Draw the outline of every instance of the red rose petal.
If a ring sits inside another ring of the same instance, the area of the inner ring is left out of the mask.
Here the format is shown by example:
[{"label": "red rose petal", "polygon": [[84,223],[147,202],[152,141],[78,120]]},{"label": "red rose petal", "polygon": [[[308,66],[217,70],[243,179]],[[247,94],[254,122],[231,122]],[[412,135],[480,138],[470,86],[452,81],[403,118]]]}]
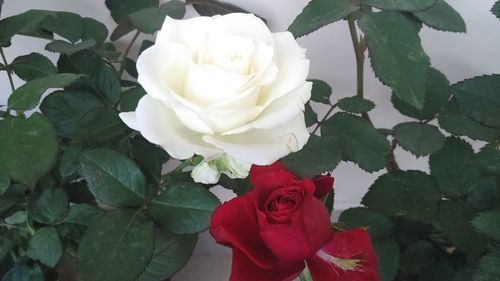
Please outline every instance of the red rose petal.
[{"label": "red rose petal", "polygon": [[232,267],[231,272],[230,281],[290,281],[296,278],[302,271],[305,267],[304,261],[287,261],[281,260],[273,267],[269,269],[261,268],[250,261],[245,254],[235,248],[233,251]]},{"label": "red rose petal", "polygon": [[278,161],[270,165],[264,166],[256,165],[252,165],[249,174],[251,182],[255,182],[253,181],[259,176],[264,173],[276,172],[281,171],[287,171],[287,169]]},{"label": "red rose petal", "polygon": [[296,211],[291,217],[291,223],[279,224],[270,222],[262,211],[257,212],[260,229],[260,235],[265,243],[275,256],[281,259],[292,260],[303,260],[309,257],[315,253],[324,245],[329,241],[331,234],[330,217],[326,208],[318,199],[311,194],[304,198],[302,209]]},{"label": "red rose petal", "polygon": [[266,268],[272,267],[277,261],[276,257],[272,254],[260,238],[258,225],[253,205],[249,202],[247,196],[235,198],[216,208],[213,213],[209,231],[216,241],[218,243],[233,247],[238,249],[246,255],[255,263],[260,266]]},{"label": "red rose petal", "polygon": [[[377,267],[377,258],[369,236],[367,232],[359,228],[347,231],[337,232],[333,232],[330,242],[321,249],[321,253],[314,255],[306,261],[314,281],[380,281],[380,278]],[[339,260],[344,258],[344,261]]]},{"label": "red rose petal", "polygon": [[334,178],[330,176],[325,176],[321,175],[314,178],[313,181],[316,187],[315,196],[320,199],[327,195],[327,194],[333,190],[334,180]]}]

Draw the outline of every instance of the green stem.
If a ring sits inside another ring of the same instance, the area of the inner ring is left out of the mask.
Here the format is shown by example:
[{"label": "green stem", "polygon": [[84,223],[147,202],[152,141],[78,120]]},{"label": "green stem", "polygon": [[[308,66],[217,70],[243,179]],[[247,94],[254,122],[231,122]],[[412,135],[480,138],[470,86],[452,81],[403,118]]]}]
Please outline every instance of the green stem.
[{"label": "green stem", "polygon": [[356,28],[354,19],[351,14],[347,18],[352,42],[354,49],[356,59],[357,81],[357,94],[360,98],[364,96],[364,82],[363,84],[364,78],[364,48],[360,42],[364,39],[359,39]]},{"label": "green stem", "polygon": [[[12,92],[16,91],[15,90],[15,86],[14,85],[12,76],[11,71],[10,69],[6,69],[6,70],[8,77]],[[2,58],[3,62],[7,68],[8,63],[6,57],[4,53],[3,48],[0,48],[0,54]]]},{"label": "green stem", "polygon": [[337,106],[337,103],[333,104],[332,104],[330,108],[321,120],[317,122],[317,124],[315,128],[312,132],[311,134],[315,134],[316,132],[321,126],[328,118],[329,116]]},{"label": "green stem", "polygon": [[126,48],[122,57],[120,67],[118,72],[120,77],[122,76],[124,71],[125,71],[126,61],[126,60],[131,49],[133,45],[137,39],[141,32],[138,30],[137,30],[132,39]]}]

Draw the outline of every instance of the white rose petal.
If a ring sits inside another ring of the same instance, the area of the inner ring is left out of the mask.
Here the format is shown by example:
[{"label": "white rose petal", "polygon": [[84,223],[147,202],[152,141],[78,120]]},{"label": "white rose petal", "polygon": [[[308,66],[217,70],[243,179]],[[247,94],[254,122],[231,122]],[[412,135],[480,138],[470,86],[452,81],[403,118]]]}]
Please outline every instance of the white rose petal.
[{"label": "white rose petal", "polygon": [[201,17],[185,20],[166,19],[154,45],[143,52],[137,61],[138,81],[147,93],[140,101],[135,112],[120,113],[120,117],[130,127],[141,132],[146,139],[162,147],[174,158],[185,159],[199,154],[206,159],[192,171],[195,181],[210,183],[218,181],[220,174],[225,173],[232,177],[246,177],[251,164],[269,165],[290,153],[302,149],[310,136],[305,125],[303,109],[311,94],[311,83],[306,82],[309,69],[309,61],[305,56],[305,50],[300,47],[289,32],[272,34],[262,20],[252,14],[231,14],[223,16]]}]

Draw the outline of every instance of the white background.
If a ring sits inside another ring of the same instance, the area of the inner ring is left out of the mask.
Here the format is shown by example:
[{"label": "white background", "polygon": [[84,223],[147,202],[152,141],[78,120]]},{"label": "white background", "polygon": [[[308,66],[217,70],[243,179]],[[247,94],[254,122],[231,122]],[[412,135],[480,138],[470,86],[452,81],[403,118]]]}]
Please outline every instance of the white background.
[{"label": "white background", "polygon": [[[500,73],[500,21],[489,12],[495,0],[447,0],[461,14],[467,25],[467,34],[441,32],[424,27],[420,34],[424,48],[431,59],[432,65],[443,72],[452,83],[477,75],[493,73]],[[334,100],[355,94],[355,61],[346,21],[340,21],[321,29],[313,34],[299,39],[299,43],[308,50],[307,54],[311,62],[310,78],[326,80],[334,89]],[[230,251],[213,243],[208,235],[202,235],[194,256],[190,263],[176,277],[173,281],[187,281],[194,280],[217,281],[228,280],[228,273],[230,265]],[[104,0],[5,0],[2,11],[2,18],[32,9],[62,10],[75,12],[85,16],[94,18],[106,24],[111,32],[116,25],[112,20],[104,4]],[[353,164],[341,163],[335,171],[336,209],[341,210],[358,205],[363,195],[371,184],[384,170],[371,174],[366,173]],[[236,4],[267,19],[272,32],[284,31],[307,3],[307,0],[225,0],[231,3]],[[384,86],[375,78],[367,60],[365,67],[365,89],[366,97],[374,101],[377,106],[370,114],[376,126],[388,128],[402,121],[409,120],[392,108],[390,101],[390,90]],[[5,49],[8,62],[12,61],[16,56],[39,52],[55,60],[56,55],[43,50],[47,41],[19,36],[15,36],[12,47]],[[428,171],[427,158],[417,159],[401,149],[396,149],[396,158],[402,169],[416,169]],[[6,104],[10,89],[5,72],[0,72],[0,104]],[[119,41],[121,48],[130,40],[130,35]],[[227,199],[230,195],[219,189],[215,192]],[[192,10],[188,10],[188,18],[196,15]],[[22,81],[15,79],[16,86],[20,86]],[[323,107],[315,107],[320,111],[324,111]],[[144,39],[152,37],[144,35]],[[137,51],[131,51],[132,56]]]}]

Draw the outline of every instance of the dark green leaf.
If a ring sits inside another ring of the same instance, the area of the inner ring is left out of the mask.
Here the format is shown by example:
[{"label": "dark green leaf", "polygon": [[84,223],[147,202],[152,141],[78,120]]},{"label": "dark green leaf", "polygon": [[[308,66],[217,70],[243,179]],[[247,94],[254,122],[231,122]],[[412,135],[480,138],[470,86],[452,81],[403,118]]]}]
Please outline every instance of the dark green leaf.
[{"label": "dark green leaf", "polygon": [[455,277],[456,271],[448,261],[444,259],[442,259],[432,264],[424,270],[421,273],[417,281],[456,281],[454,277]]},{"label": "dark green leaf", "polygon": [[103,210],[88,204],[75,204],[70,206],[69,211],[63,222],[70,224],[74,224],[88,226],[94,222],[103,212]]},{"label": "dark green leaf", "polygon": [[427,9],[435,5],[438,0],[410,0],[412,1],[404,0],[361,0],[361,4],[372,6],[384,10],[389,10],[412,11],[417,11]]},{"label": "dark green leaf", "polygon": [[252,187],[252,183],[250,181],[249,177],[248,177],[244,179],[232,179],[227,176],[228,175],[222,174],[219,180],[218,184],[224,187],[224,188],[232,190],[237,196],[241,196],[250,191]]},{"label": "dark green leaf", "polygon": [[16,15],[0,20],[0,47],[8,47],[11,43],[10,41],[13,36],[17,34],[30,35],[34,35],[38,32],[41,27],[41,24],[44,19],[49,16],[55,16],[55,13],[51,11],[35,10],[29,10],[29,11]]},{"label": "dark green leaf", "polygon": [[484,126],[467,116],[462,112],[459,109],[453,100],[442,110],[438,117],[439,124],[442,128],[451,133],[457,135],[462,135],[467,136],[473,139],[485,140],[486,141],[491,141],[500,139],[500,129],[496,129]]},{"label": "dark green leaf", "polygon": [[121,53],[117,51],[117,50],[113,43],[108,42],[103,44],[97,48],[93,50],[93,52],[100,56],[109,60],[110,61],[118,63],[120,62],[119,58],[120,60]]},{"label": "dark green leaf", "polygon": [[375,241],[373,245],[376,253],[378,257],[378,269],[380,273],[380,277],[382,281],[392,281],[396,275],[399,267],[399,247],[397,243],[394,239],[387,239],[387,240],[376,242]]},{"label": "dark green leaf", "polygon": [[158,228],[157,227],[155,235],[155,240],[153,256],[144,270],[137,280],[138,281],[153,281],[164,280],[170,277],[183,267],[187,262],[191,256],[197,241],[197,235],[191,234],[176,235],[168,232]]},{"label": "dark green leaf", "polygon": [[492,143],[483,147],[480,152],[476,156],[476,164],[479,169],[484,172],[490,174],[500,175],[500,145]]},{"label": "dark green leaf", "polygon": [[178,0],[172,0],[159,7],[153,7],[144,9],[134,13],[129,16],[132,23],[136,28],[143,32],[148,33],[153,33],[161,29],[162,25],[165,20],[166,16],[168,16],[174,19],[182,19],[184,16],[186,11],[184,3]]},{"label": "dark green leaf", "polygon": [[366,206],[381,214],[392,217],[406,217],[411,220],[426,221],[435,216],[437,212],[439,202],[441,197],[437,189],[437,185],[435,181],[431,176],[419,171],[398,171],[400,172],[391,173],[380,176],[370,188],[363,198],[362,203]]},{"label": "dark green leaf", "polygon": [[92,143],[101,143],[116,138],[125,132],[127,128],[121,120],[116,112],[110,108],[97,108],[90,111],[81,118],[76,124],[74,131],[74,138],[77,142],[85,144]]},{"label": "dark green leaf", "polygon": [[26,265],[16,265],[13,267],[3,276],[2,281],[44,281],[44,276],[42,271],[39,266],[34,266],[36,267],[32,268]]},{"label": "dark green leaf", "polygon": [[142,87],[135,87],[129,89],[123,93],[123,96],[120,103],[120,110],[124,112],[131,111],[135,111],[136,108],[139,101],[146,93]]},{"label": "dark green leaf", "polygon": [[342,149],[343,160],[351,161],[358,164],[361,168],[369,172],[373,172],[384,168],[387,162],[390,149],[389,141],[378,131],[369,122],[362,118],[346,113],[337,113],[322,125],[322,135],[335,137],[340,141]]},{"label": "dark green leaf", "polygon": [[40,101],[42,94],[47,90],[51,88],[62,88],[67,86],[71,84],[82,77],[78,75],[66,73],[62,73],[43,77],[28,82],[22,86],[16,89],[10,96],[8,100],[8,105],[10,109],[15,110],[20,110],[24,111],[32,109],[36,107]]},{"label": "dark green leaf", "polygon": [[45,49],[52,52],[61,53],[69,56],[77,52],[84,50],[89,49],[95,46],[96,45],[96,41],[94,39],[90,38],[81,42],[73,44],[60,40],[55,40],[49,43],[45,46]]},{"label": "dark green leaf", "polygon": [[0,176],[4,176],[26,184],[32,187],[36,184],[37,180],[50,170],[56,158],[58,149],[58,145],[56,133],[50,122],[42,115],[38,113],[34,113],[29,119],[19,119],[15,118],[0,120]]},{"label": "dark green leaf", "polygon": [[398,124],[394,128],[395,139],[402,148],[410,152],[418,157],[431,154],[441,149],[445,142],[445,138],[438,128],[432,125],[412,122]]},{"label": "dark green leaf", "polygon": [[305,117],[306,127],[309,127],[317,123],[318,122],[317,117],[317,115],[313,110],[309,102],[308,104],[305,104],[304,117]]},{"label": "dark green leaf", "polygon": [[321,80],[310,80],[313,84],[311,94],[311,100],[317,102],[319,102],[325,104],[330,104],[330,97],[332,93],[332,88],[325,82]]},{"label": "dark green leaf", "polygon": [[151,7],[156,7],[160,4],[158,0],[106,0],[105,3],[111,13],[112,18],[118,23],[120,23],[128,19],[129,15],[140,10]]},{"label": "dark green leaf", "polygon": [[87,182],[91,191],[95,197],[109,205],[116,206],[140,206],[149,195],[145,178],[138,167],[129,159],[116,151],[105,149],[94,149],[83,152],[80,157],[81,161],[81,175]]},{"label": "dark green leaf", "polygon": [[471,224],[481,233],[499,242],[500,242],[500,209],[495,211],[483,212],[481,213],[471,221]]},{"label": "dark green leaf", "polygon": [[[324,172],[334,170],[342,158],[341,144],[336,137],[319,137],[311,134],[309,141],[301,151],[291,154],[280,160],[288,169],[298,176],[304,178],[312,178],[323,173]],[[307,166],[303,164],[307,162]]]},{"label": "dark green leaf", "polygon": [[26,211],[21,210],[16,212],[10,216],[5,218],[5,223],[10,225],[21,224],[25,223],[27,220],[27,215]]},{"label": "dark green leaf", "polygon": [[117,27],[112,31],[110,38],[111,41],[115,41],[121,38],[131,32],[135,29],[130,19],[127,19],[126,21],[119,23]]},{"label": "dark green leaf", "polygon": [[348,209],[342,212],[339,218],[339,222],[344,226],[348,228],[361,227],[365,228],[366,227],[373,241],[383,240],[391,236],[394,226],[392,222],[387,218],[382,215],[372,211],[370,209],[362,207],[357,207]]},{"label": "dark green leaf", "polygon": [[56,16],[54,17],[49,17],[44,20],[42,24],[43,28],[49,31],[57,34],[67,39],[73,43],[77,42],[81,37],[82,33],[84,29],[82,18],[80,15],[74,13],[68,12],[55,12]]},{"label": "dark green leaf", "polygon": [[95,44],[100,45],[104,43],[108,35],[108,31],[105,25],[102,23],[94,19],[90,18],[83,18],[83,32],[81,36],[82,41],[86,41],[90,39],[92,39],[97,43]]},{"label": "dark green leaf", "polygon": [[85,181],[76,181],[78,182],[73,181],[73,182],[63,184],[63,188],[67,193],[71,202],[79,204],[80,203],[91,203],[95,201],[95,198],[90,191]]},{"label": "dark green leaf", "polygon": [[139,51],[139,53],[141,53],[145,50],[154,45],[154,42],[149,40],[143,40],[143,42],[141,44]]},{"label": "dark green leaf", "polygon": [[8,238],[4,235],[0,237],[0,262],[2,262],[14,245],[14,243]]},{"label": "dark green leaf", "polygon": [[155,145],[150,143],[140,136],[131,140],[131,157],[137,164],[146,176],[149,182],[159,184],[160,182],[162,166],[169,158],[168,154],[164,150],[159,147]]},{"label": "dark green leaf", "polygon": [[337,0],[333,1],[329,0],[311,0],[299,15],[295,19],[288,29],[296,38],[303,36],[319,29],[324,26],[337,21],[345,17],[351,13],[359,9],[359,6],[348,0]]},{"label": "dark green leaf", "polygon": [[498,266],[500,263],[500,247],[498,247],[493,250],[484,256],[479,260],[479,263],[473,278],[474,281],[496,281],[500,279],[500,267]]},{"label": "dark green leaf", "polygon": [[475,183],[472,191],[468,194],[467,198],[467,202],[475,208],[479,210],[485,210],[493,207],[497,204],[499,197],[499,191],[497,187],[496,181],[494,177],[488,178],[483,178],[479,181]]},{"label": "dark green leaf", "polygon": [[187,3],[191,3],[193,7],[199,15],[204,16],[208,16],[223,15],[231,13],[249,13],[249,12],[233,4],[225,2],[214,0],[198,0],[194,1],[188,0]]},{"label": "dark green leaf", "polygon": [[152,222],[144,220],[140,214],[131,210],[123,209],[106,213],[94,222],[86,233],[80,245],[78,253],[76,265],[77,273],[77,280],[82,281],[135,281],[137,277],[141,274],[147,265],[153,253],[154,241],[154,230]]},{"label": "dark green leaf", "polygon": [[10,186],[9,187],[1,197],[0,195],[0,214],[8,210],[17,204],[23,202],[25,202],[24,193],[26,189],[26,187],[20,184],[14,184]]},{"label": "dark green leaf", "polygon": [[206,229],[209,224],[212,212],[219,203],[219,200],[209,191],[199,184],[191,182],[173,182],[163,193],[154,199],[148,209],[149,213],[157,223],[163,226],[168,230],[174,233],[197,233]]},{"label": "dark green leaf", "polygon": [[440,205],[438,217],[440,223],[441,223],[444,233],[457,248],[469,255],[476,256],[482,252],[486,246],[486,241],[480,234],[475,231],[470,222],[476,215],[474,209],[464,203],[451,201],[442,201]]},{"label": "dark green leaf", "polygon": [[[418,33],[414,26],[404,17],[400,14],[395,12],[381,11],[383,12],[364,14],[358,22],[366,38],[372,67],[376,75],[384,84],[389,86],[396,94],[400,99],[417,108],[422,108],[424,103],[426,88],[427,74],[429,67],[429,59],[422,47]],[[413,1],[401,0],[405,3],[414,3],[420,1]]]},{"label": "dark green leaf", "polygon": [[45,98],[40,105],[40,109],[50,120],[55,126],[60,136],[70,137],[73,134],[76,124],[85,114],[94,109],[104,107],[104,104],[96,97],[89,92],[72,90],[65,91],[56,91]]},{"label": "dark green leaf", "polygon": [[49,227],[45,227],[36,231],[35,235],[29,240],[28,247],[28,255],[32,258],[39,261],[44,264],[50,267],[54,267],[58,262],[62,255],[62,245],[56,229]]},{"label": "dark green leaf", "polygon": [[120,100],[121,92],[120,78],[119,77],[115,70],[110,67],[103,65],[94,75],[95,86],[98,92],[112,104],[116,104]]},{"label": "dark green leaf", "polygon": [[474,164],[474,152],[470,144],[458,138],[451,137],[447,141],[443,148],[430,156],[429,162],[431,174],[437,181],[439,186],[439,190],[445,195],[453,197],[460,197],[470,192],[474,187],[474,183],[479,180],[480,174]]},{"label": "dark green leaf", "polygon": [[497,91],[500,87],[500,75],[495,74],[476,77],[462,81],[452,85],[452,92],[456,99],[458,106],[470,117],[479,122],[488,126],[500,128],[500,122],[500,96]]},{"label": "dark green leaf", "polygon": [[413,13],[418,19],[427,25],[438,30],[444,31],[459,32],[466,33],[466,26],[464,20],[456,10],[443,0],[439,0],[433,7]]},{"label": "dark green leaf", "polygon": [[496,17],[500,19],[500,1],[497,1],[493,6],[491,10],[491,11]]},{"label": "dark green leaf", "polygon": [[425,269],[437,261],[439,254],[436,248],[429,242],[425,240],[417,240],[406,247],[402,254],[401,259],[401,268],[406,272],[414,274],[418,274]]},{"label": "dark green leaf", "polygon": [[137,79],[138,75],[137,69],[136,66],[136,62],[133,60],[129,58],[125,58],[125,71],[131,76]]},{"label": "dark green leaf", "polygon": [[338,104],[337,104],[340,109],[351,113],[363,113],[367,112],[371,110],[375,107],[375,104],[370,100],[365,99],[358,96],[353,96],[355,97],[349,97],[339,100]]},{"label": "dark green leaf", "polygon": [[17,57],[10,65],[12,69],[18,77],[26,81],[44,77],[47,76],[52,75],[57,73],[57,69],[48,58],[38,53],[30,53],[32,54]]},{"label": "dark green leaf", "polygon": [[56,224],[62,221],[66,215],[69,205],[68,197],[66,193],[61,189],[57,188],[48,188],[50,189],[43,190],[40,194],[36,195],[33,199],[29,201],[29,215],[36,221],[40,223],[47,224]]},{"label": "dark green leaf", "polygon": [[449,87],[449,82],[445,75],[436,69],[431,67],[428,72],[427,77],[426,88],[423,107],[420,109],[410,105],[399,98],[397,95],[393,94],[391,100],[395,108],[403,114],[410,117],[421,120],[428,120],[434,118],[436,114],[440,112],[443,107],[448,101],[451,94]]}]

